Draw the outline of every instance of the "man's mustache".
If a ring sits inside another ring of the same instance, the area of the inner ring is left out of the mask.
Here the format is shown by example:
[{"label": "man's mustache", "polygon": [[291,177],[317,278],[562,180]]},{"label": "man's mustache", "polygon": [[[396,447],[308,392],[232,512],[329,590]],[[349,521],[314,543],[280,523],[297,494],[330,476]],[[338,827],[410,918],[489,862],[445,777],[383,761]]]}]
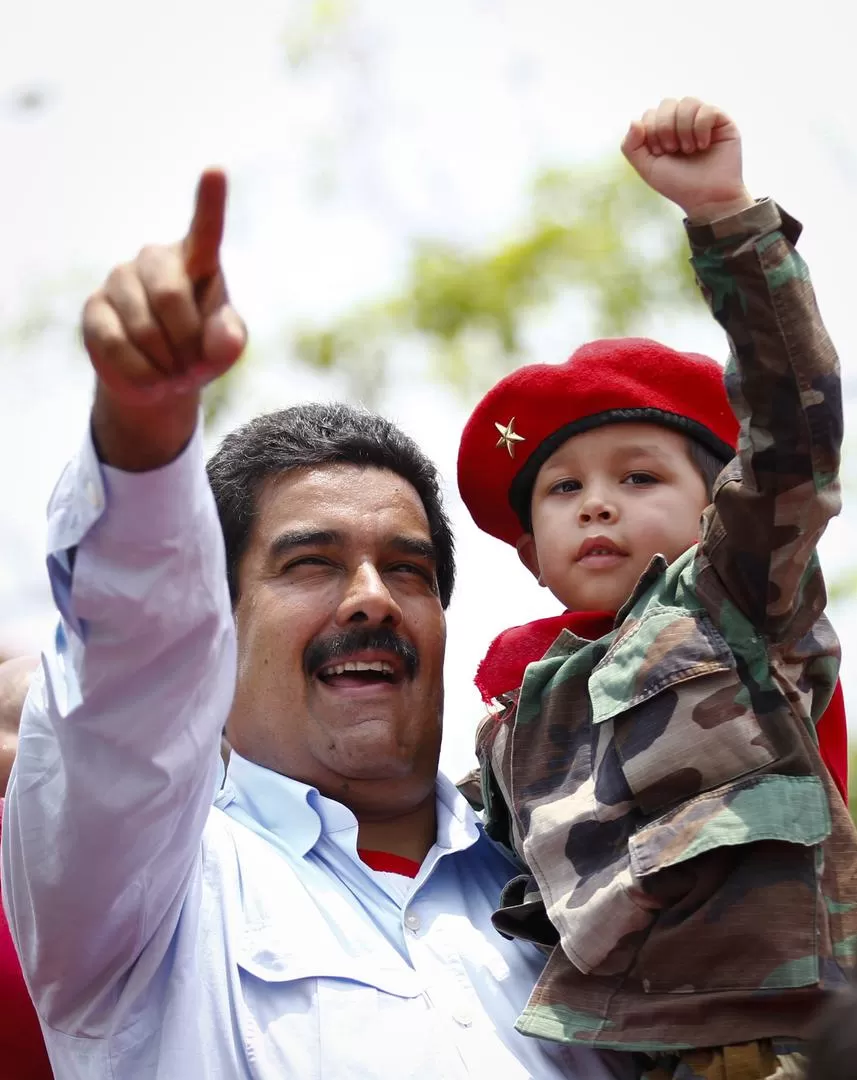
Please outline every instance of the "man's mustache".
[{"label": "man's mustache", "polygon": [[405,675],[408,679],[414,679],[419,665],[418,652],[412,643],[398,635],[390,627],[363,627],[358,625],[323,638],[315,638],[304,651],[304,667],[307,674],[314,675],[324,667],[336,662],[358,651],[377,650],[393,654],[402,661]]}]

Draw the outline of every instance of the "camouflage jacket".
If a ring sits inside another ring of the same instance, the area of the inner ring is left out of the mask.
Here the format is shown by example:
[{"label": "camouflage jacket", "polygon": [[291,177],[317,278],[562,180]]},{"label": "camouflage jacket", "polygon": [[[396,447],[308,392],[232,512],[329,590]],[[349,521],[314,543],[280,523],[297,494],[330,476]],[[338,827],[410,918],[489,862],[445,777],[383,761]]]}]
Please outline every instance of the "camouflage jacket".
[{"label": "camouflage jacket", "polygon": [[829,700],[838,673],[838,642],[823,612],[826,596],[815,547],[826,523],[840,508],[838,472],[842,417],[837,359],[818,312],[805,264],[792,247],[801,227],[767,200],[727,220],[688,230],[697,278],[732,347],[725,382],[741,426],[738,455],[718,478],[697,545],[670,565],[656,556],[607,636],[591,643],[564,631],[542,660],[528,667],[520,690],[502,700],[503,710],[482,723],[476,740],[488,833],[515,853],[526,872],[508,885],[494,922],[501,931],[537,942],[550,954],[545,970],[516,1026],[525,1034],[604,1047],[658,1051],[736,1043],[765,1037],[804,1038],[826,989],[840,983],[857,956],[857,833],[818,753],[814,729]]}]

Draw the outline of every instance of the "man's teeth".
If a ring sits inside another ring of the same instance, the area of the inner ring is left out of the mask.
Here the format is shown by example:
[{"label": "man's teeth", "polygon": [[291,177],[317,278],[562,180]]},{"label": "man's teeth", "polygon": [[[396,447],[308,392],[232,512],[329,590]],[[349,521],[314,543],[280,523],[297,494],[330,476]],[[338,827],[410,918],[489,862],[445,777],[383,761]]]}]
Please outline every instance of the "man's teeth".
[{"label": "man's teeth", "polygon": [[344,674],[348,672],[365,671],[372,671],[387,675],[393,675],[393,668],[391,664],[383,661],[364,662],[360,661],[331,665],[323,668],[320,674],[326,677]]},{"label": "man's teeth", "polygon": [[611,549],[600,547],[591,549],[586,553],[589,555],[604,555],[617,554],[616,549],[610,548]]}]

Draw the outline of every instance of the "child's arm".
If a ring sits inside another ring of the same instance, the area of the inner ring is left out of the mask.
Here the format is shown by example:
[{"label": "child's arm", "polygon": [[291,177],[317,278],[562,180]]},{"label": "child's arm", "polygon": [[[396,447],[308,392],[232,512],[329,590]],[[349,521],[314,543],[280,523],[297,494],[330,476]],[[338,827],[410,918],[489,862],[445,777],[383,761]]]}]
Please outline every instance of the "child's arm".
[{"label": "child's arm", "polygon": [[[814,548],[824,528],[841,507],[838,473],[842,426],[841,398],[837,357],[820,318],[805,264],[792,247],[800,228],[770,201],[754,204],[742,182],[740,134],[726,115],[691,98],[678,102],[666,102],[631,126],[622,148],[631,163],[651,187],[681,206],[687,215],[695,270],[715,316],[728,335],[732,353],[725,377],[728,394],[741,426],[738,456],[716,484],[714,507],[706,513],[701,541],[704,555],[724,589],[757,629],[774,641],[798,640],[811,628],[827,600]],[[704,580],[698,581],[700,593],[707,592]]]}]

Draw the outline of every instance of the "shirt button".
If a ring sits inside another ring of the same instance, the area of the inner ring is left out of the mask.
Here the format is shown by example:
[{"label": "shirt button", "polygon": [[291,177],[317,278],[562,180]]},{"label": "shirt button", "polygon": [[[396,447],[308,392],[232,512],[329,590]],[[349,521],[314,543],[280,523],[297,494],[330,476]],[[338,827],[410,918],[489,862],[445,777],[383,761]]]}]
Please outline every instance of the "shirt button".
[{"label": "shirt button", "polygon": [[471,1027],[473,1022],[472,1015],[465,1009],[460,1009],[453,1014],[453,1018],[457,1024],[463,1027]]},{"label": "shirt button", "polygon": [[101,499],[100,494],[92,480],[88,480],[85,486],[85,495],[90,504],[96,509],[101,509]]},{"label": "shirt button", "polygon": [[421,925],[420,917],[415,913],[408,913],[404,920],[406,928],[413,932],[418,931]]}]

